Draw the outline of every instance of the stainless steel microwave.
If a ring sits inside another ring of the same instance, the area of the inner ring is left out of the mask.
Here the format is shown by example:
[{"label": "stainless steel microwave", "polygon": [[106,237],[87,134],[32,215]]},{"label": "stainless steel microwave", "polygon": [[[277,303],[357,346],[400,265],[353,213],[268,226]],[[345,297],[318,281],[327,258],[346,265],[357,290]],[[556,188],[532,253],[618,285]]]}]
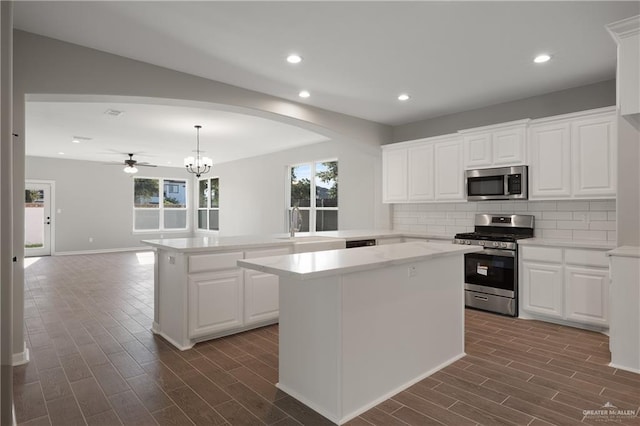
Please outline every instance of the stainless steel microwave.
[{"label": "stainless steel microwave", "polygon": [[467,170],[465,182],[467,198],[468,201],[501,200],[524,200],[528,199],[528,166],[514,166],[510,167],[470,170]]}]

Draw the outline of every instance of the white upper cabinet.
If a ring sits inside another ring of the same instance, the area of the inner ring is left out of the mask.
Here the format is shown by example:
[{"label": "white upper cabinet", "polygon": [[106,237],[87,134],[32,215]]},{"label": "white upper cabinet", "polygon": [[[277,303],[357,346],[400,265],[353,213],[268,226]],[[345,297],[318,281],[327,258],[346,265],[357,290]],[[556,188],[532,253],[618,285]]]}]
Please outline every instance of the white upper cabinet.
[{"label": "white upper cabinet", "polygon": [[606,198],[614,198],[616,194],[616,165],[617,145],[615,113],[612,108],[604,108],[599,110],[577,113],[533,121],[529,127],[529,160],[530,199]]},{"label": "white upper cabinet", "polygon": [[571,194],[571,160],[570,155],[571,149],[570,136],[570,124],[566,122],[556,122],[549,124],[532,124],[529,131],[530,159],[529,171],[530,193],[530,198],[568,198]]},{"label": "white upper cabinet", "polygon": [[421,145],[409,147],[407,151],[408,157],[408,200],[413,201],[429,201],[434,200],[434,146],[431,144],[421,144]]},{"label": "white upper cabinet", "polygon": [[529,198],[534,200],[555,199],[579,199],[616,198],[617,151],[616,116],[614,107],[609,107],[533,120],[522,120],[479,128],[464,130],[454,134],[383,146],[383,199],[384,203],[455,201],[465,201],[464,170],[521,165],[529,165]]},{"label": "white upper cabinet", "polygon": [[460,131],[463,136],[464,154],[464,168],[468,169],[520,165],[525,164],[526,125],[529,120],[520,120],[520,121]]},{"label": "white upper cabinet", "polygon": [[592,197],[607,196],[614,197],[616,193],[616,165],[617,155],[616,116],[612,113],[581,120],[577,120],[572,123],[571,136],[573,191],[575,197]]},{"label": "white upper cabinet", "polygon": [[465,196],[464,187],[464,169],[462,163],[463,150],[461,138],[455,138],[450,140],[435,143],[435,198],[439,200],[464,200]]},{"label": "white upper cabinet", "polygon": [[462,165],[462,142],[460,138],[446,136],[398,144],[388,147],[383,147],[383,202],[388,203],[417,202],[464,200],[464,173]]},{"label": "white upper cabinet", "polygon": [[481,133],[479,134],[467,135],[463,137],[464,151],[464,163],[466,169],[474,168],[491,167],[493,155],[492,148],[492,141],[490,133]]},{"label": "white upper cabinet", "polygon": [[383,149],[383,201],[389,203],[407,201],[407,148],[403,147],[399,148],[395,148],[389,149]]}]

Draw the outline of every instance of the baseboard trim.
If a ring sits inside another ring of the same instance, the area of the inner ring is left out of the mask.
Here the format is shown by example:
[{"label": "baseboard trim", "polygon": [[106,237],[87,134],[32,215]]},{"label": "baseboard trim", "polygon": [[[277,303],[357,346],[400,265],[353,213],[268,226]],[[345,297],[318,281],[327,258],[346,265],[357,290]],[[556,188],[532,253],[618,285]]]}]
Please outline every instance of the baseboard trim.
[{"label": "baseboard trim", "polygon": [[339,413],[332,413],[316,404],[280,382],[276,383],[276,387],[309,407],[324,417],[339,425],[342,425],[386,400],[419,382],[429,376],[463,358],[466,354],[463,352],[445,361],[437,366],[404,383],[369,402],[349,413],[342,413],[342,408],[339,408]]},{"label": "baseboard trim", "polygon": [[80,255],[93,254],[102,254],[122,252],[141,251],[153,251],[153,248],[146,246],[144,247],[138,247],[120,248],[108,249],[92,250],[74,251],[70,251],[56,252],[52,254],[55,256]]},{"label": "baseboard trim", "polygon": [[640,369],[638,368],[631,367],[627,366],[624,366],[610,362],[609,365],[610,367],[622,370],[627,371],[638,374],[640,374]]},{"label": "baseboard trim", "polygon": [[24,351],[12,355],[12,366],[17,366],[21,365],[26,364],[30,361],[30,356],[29,349],[25,347]]}]

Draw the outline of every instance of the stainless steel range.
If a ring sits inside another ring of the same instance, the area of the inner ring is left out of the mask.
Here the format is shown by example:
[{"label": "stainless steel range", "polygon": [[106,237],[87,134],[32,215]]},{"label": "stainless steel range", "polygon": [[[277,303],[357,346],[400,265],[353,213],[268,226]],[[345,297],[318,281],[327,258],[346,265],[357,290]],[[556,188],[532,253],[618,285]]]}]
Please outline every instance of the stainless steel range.
[{"label": "stainless steel range", "polygon": [[534,234],[534,217],[529,215],[508,215],[476,214],[475,219],[475,232],[455,234],[454,244],[478,245],[485,247],[482,252],[465,254],[465,306],[512,316],[518,316],[518,259],[517,240],[524,238],[531,238]]}]

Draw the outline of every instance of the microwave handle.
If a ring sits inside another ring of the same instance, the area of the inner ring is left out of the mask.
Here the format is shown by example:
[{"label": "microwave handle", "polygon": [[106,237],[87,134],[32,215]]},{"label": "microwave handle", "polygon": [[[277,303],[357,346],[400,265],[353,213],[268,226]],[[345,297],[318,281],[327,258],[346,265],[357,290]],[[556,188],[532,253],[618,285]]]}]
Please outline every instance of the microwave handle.
[{"label": "microwave handle", "polygon": [[509,176],[511,175],[505,174],[503,179],[504,191],[504,195],[510,195],[509,188]]}]

